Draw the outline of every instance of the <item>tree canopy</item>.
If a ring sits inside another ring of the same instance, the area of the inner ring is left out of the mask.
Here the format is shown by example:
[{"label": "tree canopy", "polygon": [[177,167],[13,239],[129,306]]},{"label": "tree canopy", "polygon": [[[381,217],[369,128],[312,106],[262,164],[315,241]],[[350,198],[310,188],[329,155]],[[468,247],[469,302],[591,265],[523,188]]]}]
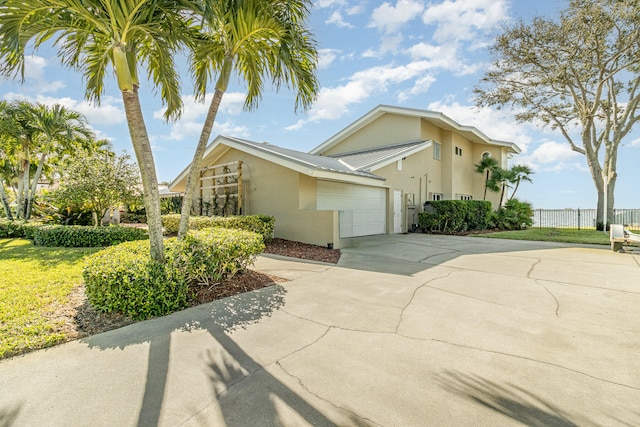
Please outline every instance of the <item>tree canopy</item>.
[{"label": "tree canopy", "polygon": [[602,224],[605,208],[611,214],[614,203],[614,192],[617,175],[616,167],[619,147],[640,117],[637,110],[640,100],[640,2],[636,0],[571,0],[557,20],[536,17],[530,24],[522,21],[506,27],[496,39],[491,51],[494,58],[492,66],[475,89],[478,106],[512,107],[517,120],[537,123],[558,131],[574,151],[584,155],[598,195],[598,223]]}]

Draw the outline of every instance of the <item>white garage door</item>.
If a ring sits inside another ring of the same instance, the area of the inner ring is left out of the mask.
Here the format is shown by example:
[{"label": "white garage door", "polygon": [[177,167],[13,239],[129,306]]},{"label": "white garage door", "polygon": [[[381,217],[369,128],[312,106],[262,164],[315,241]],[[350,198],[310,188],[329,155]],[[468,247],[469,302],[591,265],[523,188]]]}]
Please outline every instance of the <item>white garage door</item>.
[{"label": "white garage door", "polygon": [[340,238],[384,234],[386,230],[386,190],[382,188],[359,186],[350,184],[322,181],[318,181],[317,194],[317,210],[339,210],[340,222]]}]

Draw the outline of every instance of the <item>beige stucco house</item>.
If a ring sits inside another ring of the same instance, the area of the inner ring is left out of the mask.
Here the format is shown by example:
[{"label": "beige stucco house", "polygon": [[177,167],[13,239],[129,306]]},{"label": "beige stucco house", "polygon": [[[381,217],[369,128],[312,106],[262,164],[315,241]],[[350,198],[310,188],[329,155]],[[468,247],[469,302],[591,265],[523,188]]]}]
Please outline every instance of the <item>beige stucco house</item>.
[{"label": "beige stucco house", "polygon": [[[347,246],[352,238],[366,235],[407,232],[417,221],[417,215],[426,201],[442,199],[483,199],[484,179],[473,167],[485,156],[491,155],[506,169],[508,157],[521,151],[515,143],[490,139],[475,127],[461,125],[441,113],[422,110],[380,105],[308,153],[283,148],[266,143],[259,143],[220,135],[207,147],[201,172],[200,207],[206,215],[211,206],[233,206],[239,213],[272,215],[276,217],[275,237],[321,245]],[[169,189],[175,192],[184,191],[188,167],[170,184]],[[498,195],[490,192],[487,196],[496,206]]]}]

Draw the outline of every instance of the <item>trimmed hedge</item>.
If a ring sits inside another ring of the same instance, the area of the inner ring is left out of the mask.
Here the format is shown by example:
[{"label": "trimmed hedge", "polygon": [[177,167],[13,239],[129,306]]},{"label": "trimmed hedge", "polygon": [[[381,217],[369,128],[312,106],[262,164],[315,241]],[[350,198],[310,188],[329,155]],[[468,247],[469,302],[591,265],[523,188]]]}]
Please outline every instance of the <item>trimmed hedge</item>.
[{"label": "trimmed hedge", "polygon": [[169,263],[161,264],[151,260],[149,243],[145,241],[134,241],[107,248],[89,257],[84,266],[83,273],[87,298],[91,305],[104,313],[119,312],[136,320],[165,315],[186,307],[188,292],[187,281],[182,272],[173,268]]},{"label": "trimmed hedge", "polygon": [[464,232],[470,230],[482,230],[488,227],[491,210],[491,203],[487,201],[467,200],[442,200],[429,202],[425,207],[425,211],[418,213],[418,223],[421,228],[428,232],[437,231],[450,234]]},{"label": "trimmed hedge", "polygon": [[192,285],[213,285],[226,277],[230,277],[254,263],[257,256],[264,251],[265,246],[262,240],[262,236],[256,233],[242,230],[218,228],[208,228],[201,230],[191,231],[181,240],[177,240],[168,247],[170,261],[174,267],[182,272]]},{"label": "trimmed hedge", "polygon": [[[276,219],[272,216],[262,215],[248,215],[246,216],[234,216],[224,217],[216,216],[212,217],[204,216],[190,216],[189,221],[189,230],[199,230],[207,228],[221,228],[245,230],[260,234],[263,238],[264,243],[271,240]],[[180,216],[179,214],[162,215],[162,222],[167,234],[176,234],[179,228]]]},{"label": "trimmed hedge", "polygon": [[35,230],[44,225],[39,222],[34,222],[12,221],[5,219],[0,219],[0,238],[23,238],[33,240]]},{"label": "trimmed hedge", "polygon": [[46,225],[35,228],[33,235],[34,244],[38,246],[59,247],[102,247],[114,245],[129,241],[143,240],[148,239],[148,234],[146,230],[137,228],[117,226],[113,225],[104,227],[78,226]]},{"label": "trimmed hedge", "polygon": [[83,269],[87,297],[90,303],[97,309],[104,312],[120,312],[135,319],[142,319],[169,314],[186,306],[188,299],[190,286],[214,285],[221,280],[253,264],[257,255],[265,249],[260,235],[252,232],[219,228],[191,232],[180,241],[173,237],[165,241],[165,264],[160,264],[151,260],[148,242],[128,242],[105,249],[89,257]]}]

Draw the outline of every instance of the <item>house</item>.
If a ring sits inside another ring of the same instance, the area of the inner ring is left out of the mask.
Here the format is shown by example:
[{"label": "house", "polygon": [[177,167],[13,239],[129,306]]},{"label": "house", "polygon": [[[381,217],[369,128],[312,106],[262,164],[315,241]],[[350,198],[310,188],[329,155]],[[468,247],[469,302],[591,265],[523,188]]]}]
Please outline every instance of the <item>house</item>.
[{"label": "house", "polygon": [[[353,237],[378,234],[407,232],[417,222],[416,216],[426,201],[445,199],[483,199],[484,177],[474,169],[484,156],[492,156],[505,168],[509,157],[521,151],[515,143],[490,139],[475,127],[461,125],[441,113],[393,106],[380,105],[308,153],[226,136],[218,136],[206,149],[200,176],[201,185],[195,210],[203,214],[222,213],[263,214],[276,216],[275,237],[321,245],[347,246]],[[184,192],[188,167],[168,187],[173,192]],[[493,205],[498,202],[499,194],[489,193]]]}]

